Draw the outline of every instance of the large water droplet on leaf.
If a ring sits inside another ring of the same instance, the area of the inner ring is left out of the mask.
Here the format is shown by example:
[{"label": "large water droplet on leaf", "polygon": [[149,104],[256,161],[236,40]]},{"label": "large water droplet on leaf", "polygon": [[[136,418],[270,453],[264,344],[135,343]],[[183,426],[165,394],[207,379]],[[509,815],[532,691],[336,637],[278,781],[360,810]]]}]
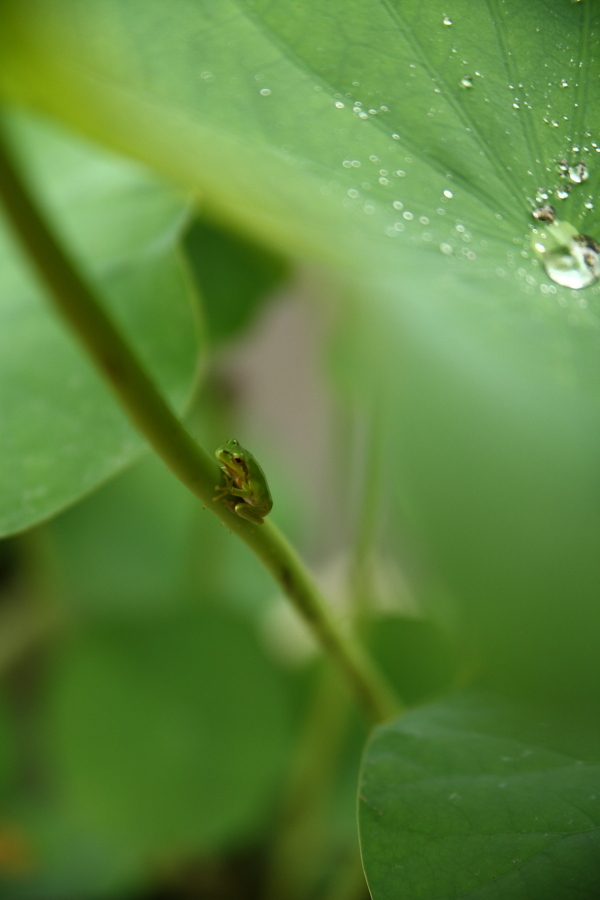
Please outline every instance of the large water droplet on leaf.
[{"label": "large water droplet on leaf", "polygon": [[534,229],[532,237],[533,250],[542,261],[549,277],[559,285],[575,289],[579,289],[590,285],[600,277],[600,245],[591,237],[577,233],[576,229],[568,223],[556,220],[542,230]]},{"label": "large water droplet on leaf", "polygon": [[586,164],[583,161],[573,166],[569,167],[568,172],[570,180],[574,183],[581,183],[588,179],[589,175]]}]

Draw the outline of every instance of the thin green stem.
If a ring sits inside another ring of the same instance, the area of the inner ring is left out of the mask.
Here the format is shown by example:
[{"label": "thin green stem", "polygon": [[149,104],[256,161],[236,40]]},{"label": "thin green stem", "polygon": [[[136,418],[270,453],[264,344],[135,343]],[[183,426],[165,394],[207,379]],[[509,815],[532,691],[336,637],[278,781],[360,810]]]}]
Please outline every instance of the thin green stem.
[{"label": "thin green stem", "polygon": [[326,661],[317,673],[305,720],[297,742],[297,748],[283,793],[271,854],[265,894],[266,900],[307,900],[315,895],[315,889],[332,858],[331,827],[333,797],[332,792],[341,751],[347,732],[351,708],[337,672]]},{"label": "thin green stem", "polygon": [[358,847],[356,847],[355,852],[351,854],[344,864],[340,865],[333,883],[328,893],[325,894],[324,900],[367,900],[370,896],[365,877]]},{"label": "thin green stem", "polygon": [[175,415],[103,307],[94,289],[69,257],[23,182],[0,131],[0,197],[7,217],[33,264],[57,310],[72,329],[96,364],[134,424],[173,473],[210,509],[249,546],[270,572],[307,623],[324,650],[337,665],[369,718],[374,722],[384,721],[397,711],[398,705],[392,691],[356,639],[340,628],[303,563],[286,539],[271,522],[256,526],[229,512],[221,501],[214,501],[215,486],[222,477],[216,462],[201,448]]}]

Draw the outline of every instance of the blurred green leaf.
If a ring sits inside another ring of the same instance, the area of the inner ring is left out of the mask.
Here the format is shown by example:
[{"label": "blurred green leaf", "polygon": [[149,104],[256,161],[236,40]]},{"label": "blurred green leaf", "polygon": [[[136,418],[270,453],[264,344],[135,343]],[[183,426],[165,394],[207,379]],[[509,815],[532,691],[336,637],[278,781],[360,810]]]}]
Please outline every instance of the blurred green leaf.
[{"label": "blurred green leaf", "polygon": [[600,330],[598,285],[574,292],[551,282],[529,251],[530,210],[538,189],[557,192],[557,159],[586,160],[590,176],[563,201],[552,196],[561,217],[588,234],[599,230],[596,196],[600,179],[596,141],[600,107],[600,12],[593,0],[491,0],[487,3],[403,0],[334,4],[225,0],[217,5],[180,0],[167,8],[155,2],[36,0],[35,5],[5,4],[0,84],[6,96],[38,107],[196,188],[221,219],[292,255],[338,262],[356,290],[354,301],[345,296],[338,310],[337,372],[346,389],[371,397],[387,392],[391,419],[389,485],[407,515],[428,567],[457,601],[456,625],[485,663],[494,683],[513,691],[598,697],[600,542]]},{"label": "blurred green leaf", "polygon": [[431,706],[426,706],[376,730],[363,762],[359,812],[363,858],[373,900],[447,900],[453,898],[501,900],[566,900],[597,897],[600,890],[600,775],[597,721],[578,725],[538,710],[516,707],[494,695],[468,691]]},{"label": "blurred green leaf", "polygon": [[9,786],[15,771],[15,765],[17,761],[17,746],[14,731],[6,698],[2,695],[0,698],[0,796],[4,795]]},{"label": "blurred green leaf", "polygon": [[263,818],[281,769],[288,727],[286,701],[281,678],[263,655],[246,625],[232,617],[214,611],[144,626],[95,629],[66,645],[57,663],[47,706],[51,758],[54,762],[57,788],[67,809],[90,827],[120,838],[152,859],[176,859],[192,852],[205,852],[237,837]]},{"label": "blurred green leaf", "polygon": [[[19,117],[10,117],[11,136],[28,178],[60,235],[105,296],[113,315],[172,404],[181,409],[190,393],[197,365],[198,337],[195,305],[175,249],[187,215],[185,201],[138,166],[116,158],[35,121]],[[53,314],[3,224],[0,233],[0,283],[2,327],[0,341],[0,535],[22,530],[75,501],[138,456],[144,446],[75,342]]]},{"label": "blurred green leaf", "polygon": [[283,258],[235,234],[223,230],[201,219],[197,219],[185,235],[184,246],[202,298],[208,336],[215,344],[229,339],[245,328],[259,308],[282,283],[288,273],[288,267]]},{"label": "blurred green leaf", "polygon": [[211,556],[205,543],[192,537],[192,523],[197,502],[155,456],[145,459],[48,524],[48,533],[64,589],[63,594],[68,605],[75,613],[95,617],[151,616],[158,613],[169,614],[189,600],[191,558],[201,556],[206,567]]},{"label": "blurred green leaf", "polygon": [[75,819],[60,808],[30,808],[26,806],[17,810],[18,825],[13,826],[15,838],[21,842],[20,857],[11,868],[6,867],[0,873],[0,899],[7,900],[82,900],[89,898],[123,897],[134,890],[139,890],[145,879],[140,854],[120,838],[90,828],[87,822]]}]

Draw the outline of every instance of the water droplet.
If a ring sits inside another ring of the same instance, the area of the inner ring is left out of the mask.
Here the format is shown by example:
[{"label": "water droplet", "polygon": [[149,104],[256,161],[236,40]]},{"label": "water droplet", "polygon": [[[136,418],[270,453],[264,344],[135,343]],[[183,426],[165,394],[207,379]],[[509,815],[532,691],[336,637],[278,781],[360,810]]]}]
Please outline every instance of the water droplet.
[{"label": "water droplet", "polygon": [[451,245],[447,243],[443,243],[439,244],[441,252],[445,255],[452,255],[453,251],[453,249]]},{"label": "water droplet", "polygon": [[335,105],[336,108],[341,109],[345,107],[345,106],[344,102],[340,100],[336,100],[334,105]]},{"label": "water droplet", "polygon": [[561,185],[556,190],[556,195],[558,199],[565,199],[569,196],[570,190],[570,185]]},{"label": "water droplet", "polygon": [[401,201],[397,200],[393,202],[393,207],[397,210],[402,210],[404,206],[404,205]]},{"label": "water droplet", "polygon": [[354,198],[358,198],[359,196],[359,191],[355,189],[348,189],[347,193],[349,197]]},{"label": "water droplet", "polygon": [[260,90],[260,94],[265,97],[271,95],[272,92],[271,89],[265,87]]},{"label": "water droplet", "polygon": [[450,19],[448,15],[444,15],[443,20],[443,24],[446,26],[451,26],[453,23],[451,19]]},{"label": "water droplet", "polygon": [[393,133],[392,135],[392,139],[396,140],[400,140],[400,138],[399,134]]},{"label": "water droplet", "polygon": [[568,167],[569,169],[568,163],[566,159],[562,158],[557,161],[557,169],[560,175],[565,175],[568,171]]},{"label": "water droplet", "polygon": [[585,163],[582,161],[575,165],[570,167],[569,166],[568,174],[571,181],[575,183],[580,183],[588,179],[589,175],[587,167]]},{"label": "water droplet", "polygon": [[568,81],[564,78],[562,78],[560,83],[562,88],[567,88],[569,85]]},{"label": "water droplet", "polygon": [[423,225],[428,225],[429,223],[429,218],[426,216],[422,216],[419,218],[419,222]]},{"label": "water droplet", "polygon": [[512,104],[513,108],[518,109],[520,109],[520,104],[516,101],[515,100]]},{"label": "water droplet", "polygon": [[453,196],[453,192],[447,189],[443,191],[443,196],[448,199],[451,199]]},{"label": "water droplet", "polygon": [[473,87],[472,76],[468,75],[464,75],[460,80],[460,85],[464,88],[469,89]]},{"label": "water droplet", "polygon": [[395,222],[394,225],[394,229],[399,232],[405,231],[405,227],[404,223],[400,222]]},{"label": "water droplet", "polygon": [[395,174],[397,177],[405,177],[405,173],[406,174],[404,170],[397,170],[396,169]]},{"label": "water droplet", "polygon": [[407,220],[412,220],[413,218],[413,213],[408,211],[405,211],[403,214],[403,218]]},{"label": "water droplet", "polygon": [[584,203],[584,207],[588,210],[590,210],[594,208],[594,205],[592,201],[590,200],[589,200]]},{"label": "water droplet", "polygon": [[544,204],[539,206],[532,211],[533,218],[539,221],[553,223],[556,218],[556,212],[553,206],[549,204]]},{"label": "water droplet", "polygon": [[576,290],[590,285],[600,277],[600,244],[588,235],[578,234],[575,228],[568,223],[555,221],[542,231],[535,230],[532,239],[533,250],[541,259],[548,275],[555,283]]}]

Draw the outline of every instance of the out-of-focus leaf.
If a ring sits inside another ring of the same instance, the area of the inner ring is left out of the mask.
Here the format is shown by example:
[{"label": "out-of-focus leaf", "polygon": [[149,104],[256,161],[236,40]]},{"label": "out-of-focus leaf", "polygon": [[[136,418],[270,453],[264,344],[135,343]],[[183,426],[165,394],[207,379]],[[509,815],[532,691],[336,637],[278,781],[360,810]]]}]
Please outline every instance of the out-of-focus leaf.
[{"label": "out-of-focus leaf", "polygon": [[[111,313],[171,403],[181,410],[191,390],[197,367],[198,337],[194,299],[177,253],[177,244],[187,216],[185,200],[139,167],[39,123],[20,117],[10,119],[12,138],[32,186],[70,250],[96,284]],[[4,224],[0,222],[0,475],[0,535],[18,531],[48,517],[81,497],[140,454],[143,444],[80,349],[54,315]]]},{"label": "out-of-focus leaf", "polygon": [[104,831],[141,850],[149,860],[176,858],[187,853],[211,850],[255,825],[264,814],[281,767],[286,742],[287,716],[284,688],[275,670],[260,651],[247,626],[236,619],[213,611],[134,628],[105,628],[82,636],[64,648],[51,685],[47,710],[51,757],[54,761],[57,790],[76,819],[87,821],[89,828]]},{"label": "out-of-focus leaf", "polygon": [[170,614],[188,598],[191,560],[199,555],[208,563],[207,548],[192,535],[192,522],[197,501],[154,456],[145,459],[77,505],[49,523],[48,530],[67,603],[76,613],[98,617],[152,616],[157,613]]},{"label": "out-of-focus leaf", "polygon": [[101,897],[122,897],[139,888],[145,879],[139,851],[116,836],[90,828],[87,822],[74,819],[61,808],[30,808],[26,805],[15,812],[11,809],[12,820],[7,817],[6,835],[12,839],[16,856],[11,866],[0,870],[0,899],[7,900],[83,900]]},{"label": "out-of-focus leaf", "polygon": [[366,752],[362,769],[359,814],[363,860],[373,900],[453,900],[458,897],[468,900],[595,900],[600,891],[600,774],[597,721],[584,725],[529,708],[519,708],[491,694],[466,692],[433,705],[424,706],[376,730]]},{"label": "out-of-focus leaf", "polygon": [[4,795],[14,775],[16,760],[17,762],[17,750],[13,724],[11,720],[8,707],[6,702],[6,698],[3,695],[0,699],[0,797]]},{"label": "out-of-focus leaf", "polygon": [[208,336],[215,343],[222,342],[242,331],[260,307],[283,281],[288,273],[288,267],[283,258],[239,236],[221,229],[198,218],[186,234],[184,246],[202,298]]}]

